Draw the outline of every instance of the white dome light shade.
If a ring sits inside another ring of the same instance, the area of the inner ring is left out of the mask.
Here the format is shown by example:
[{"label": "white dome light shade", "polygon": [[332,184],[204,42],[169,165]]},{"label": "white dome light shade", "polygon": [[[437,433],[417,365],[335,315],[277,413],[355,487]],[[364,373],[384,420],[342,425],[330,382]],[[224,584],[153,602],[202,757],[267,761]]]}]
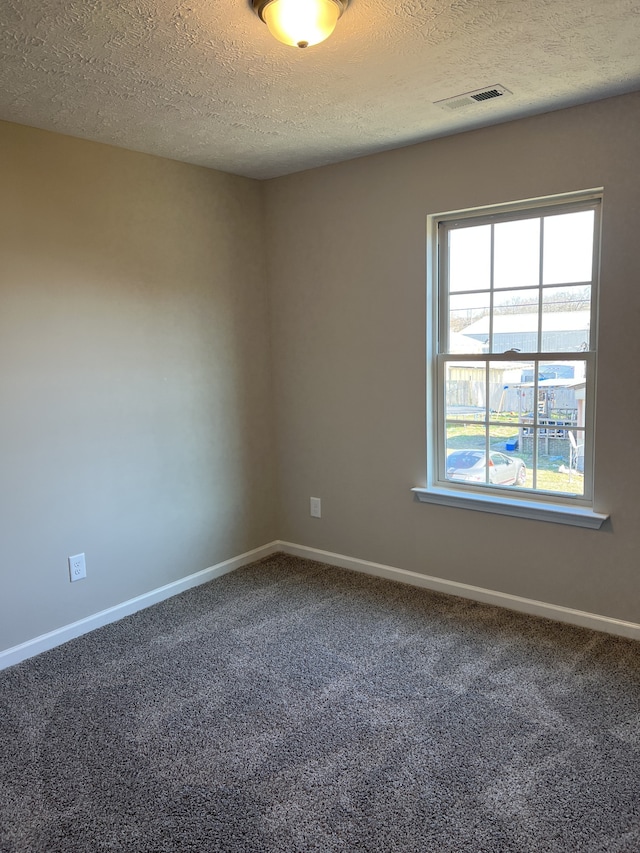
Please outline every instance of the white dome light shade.
[{"label": "white dome light shade", "polygon": [[265,23],[273,36],[282,43],[302,48],[320,43],[330,36],[346,5],[342,0],[267,0],[267,2],[258,2],[254,1],[254,8]]}]

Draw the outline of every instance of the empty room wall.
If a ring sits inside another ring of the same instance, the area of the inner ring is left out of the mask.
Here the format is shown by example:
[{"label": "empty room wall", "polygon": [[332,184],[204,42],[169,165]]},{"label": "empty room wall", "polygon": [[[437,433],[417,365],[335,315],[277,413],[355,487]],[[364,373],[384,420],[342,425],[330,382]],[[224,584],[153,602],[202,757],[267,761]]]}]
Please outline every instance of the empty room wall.
[{"label": "empty room wall", "polygon": [[[261,185],[250,180],[15,125],[0,124],[0,440],[0,651],[271,541],[275,538],[269,352],[263,256]],[[71,585],[68,578],[67,556],[86,552],[88,579]]]},{"label": "empty room wall", "polygon": [[[640,413],[638,370],[640,351],[640,253],[638,237],[640,198],[637,157],[640,134],[640,93],[497,126],[270,181],[267,186],[267,213],[275,375],[276,427],[281,504],[280,538],[344,555],[615,618],[640,622],[640,519],[637,496],[640,468],[635,436]],[[410,488],[425,485],[425,226],[427,214],[600,187],[604,188],[596,453],[596,510],[611,513],[611,521],[597,531],[413,502]],[[322,497],[322,519],[309,517],[309,496]]]}]

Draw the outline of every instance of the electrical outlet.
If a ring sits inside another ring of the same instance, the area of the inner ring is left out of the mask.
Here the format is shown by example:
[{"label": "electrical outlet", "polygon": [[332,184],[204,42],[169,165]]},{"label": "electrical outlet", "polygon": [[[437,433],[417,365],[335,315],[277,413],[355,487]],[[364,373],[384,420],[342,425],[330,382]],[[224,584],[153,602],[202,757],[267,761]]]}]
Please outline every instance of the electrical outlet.
[{"label": "electrical outlet", "polygon": [[310,500],[310,513],[311,517],[317,518],[321,518],[321,498],[311,497]]},{"label": "electrical outlet", "polygon": [[87,577],[86,576],[86,568],[85,553],[68,557],[70,579],[71,583]]}]

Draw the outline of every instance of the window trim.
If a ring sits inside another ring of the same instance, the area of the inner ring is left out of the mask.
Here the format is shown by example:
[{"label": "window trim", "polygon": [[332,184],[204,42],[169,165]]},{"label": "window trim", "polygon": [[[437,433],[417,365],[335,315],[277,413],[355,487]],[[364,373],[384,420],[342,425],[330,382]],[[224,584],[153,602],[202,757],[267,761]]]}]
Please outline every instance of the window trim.
[{"label": "window trim", "polygon": [[480,493],[471,495],[467,492],[459,492],[452,488],[443,489],[431,486],[432,487],[414,487],[411,491],[420,503],[437,504],[450,507],[481,511],[495,514],[570,525],[594,529],[598,529],[610,518],[609,514],[596,512],[590,508],[582,506],[574,506],[546,501],[537,501],[512,498],[507,499],[501,494],[492,494]]},{"label": "window trim", "polygon": [[[468,219],[478,220],[478,224],[529,217],[550,208],[556,213],[573,212],[581,202],[588,208],[597,203],[596,238],[594,242],[594,270],[599,271],[599,259],[603,189],[590,190],[428,215],[427,220],[427,411],[426,416],[427,438],[427,470],[426,485],[412,490],[418,501],[514,516],[594,528],[599,528],[609,516],[594,509],[593,481],[597,334],[598,275],[594,276],[591,306],[591,323],[592,337],[589,351],[582,354],[590,363],[589,390],[585,425],[588,444],[585,448],[585,458],[589,459],[589,476],[585,478],[585,493],[581,496],[566,496],[554,493],[526,491],[474,486],[473,491],[461,484],[442,480],[437,452],[439,433],[443,428],[438,373],[446,357],[438,351],[443,325],[439,289],[438,227],[445,221],[450,225]],[[491,353],[491,360],[505,360],[506,354]],[[545,360],[561,355],[566,358],[566,353],[544,353]],[[486,363],[486,353],[476,359]],[[534,359],[541,353],[531,353]]]}]

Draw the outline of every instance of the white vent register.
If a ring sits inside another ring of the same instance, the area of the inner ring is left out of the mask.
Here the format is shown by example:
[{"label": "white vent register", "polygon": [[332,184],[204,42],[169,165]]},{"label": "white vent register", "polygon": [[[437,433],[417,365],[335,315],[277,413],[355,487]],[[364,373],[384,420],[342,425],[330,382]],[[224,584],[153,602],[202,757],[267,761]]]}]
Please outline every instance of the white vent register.
[{"label": "white vent register", "polygon": [[487,101],[510,96],[514,93],[500,85],[495,85],[434,102],[434,105],[453,111],[466,107],[482,104]]}]

